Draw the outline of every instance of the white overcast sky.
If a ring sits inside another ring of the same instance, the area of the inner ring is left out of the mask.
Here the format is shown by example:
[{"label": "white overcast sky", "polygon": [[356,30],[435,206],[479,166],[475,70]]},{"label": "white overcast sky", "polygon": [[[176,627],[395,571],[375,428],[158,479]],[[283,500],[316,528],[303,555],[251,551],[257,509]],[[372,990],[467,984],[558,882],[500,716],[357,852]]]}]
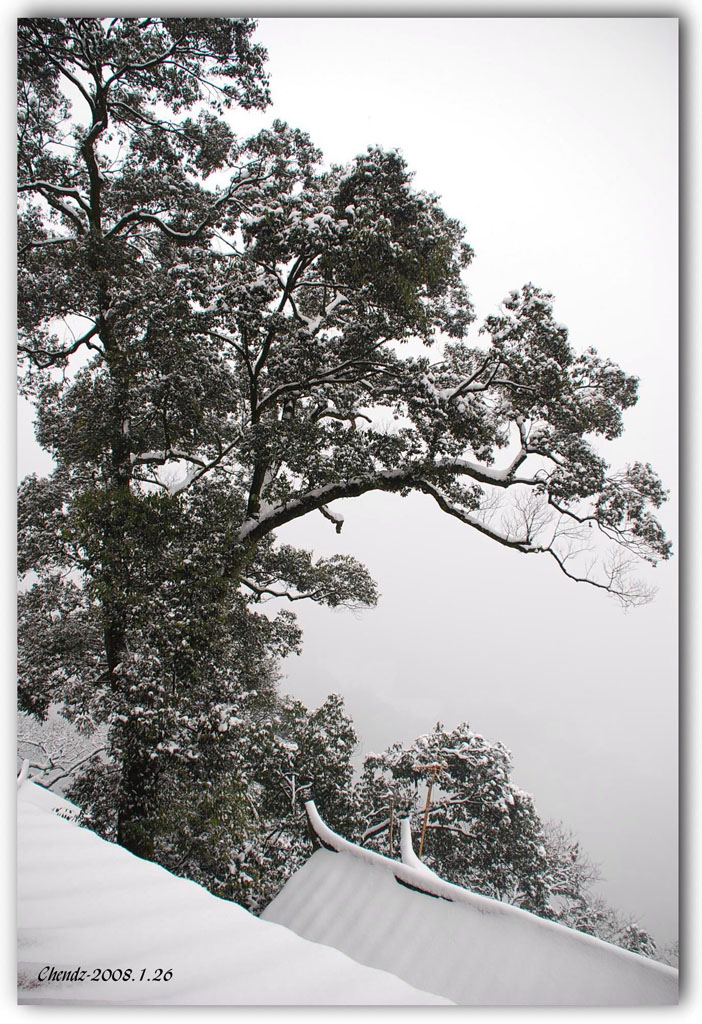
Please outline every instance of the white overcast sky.
[{"label": "white overcast sky", "polygon": [[[557,318],[569,326],[573,347],[593,345],[641,378],[639,405],[627,414],[625,435],[608,449],[612,464],[650,459],[672,493],[662,519],[677,543],[677,201],[677,22],[673,19],[263,18],[257,36],[268,49],[274,105],[263,121],[276,117],[308,131],[330,161],[345,162],[373,143],[399,148],[416,174],[417,186],[440,194],[446,211],[464,222],[477,257],[466,275],[480,322],[512,288],[529,281],[555,293]],[[607,877],[602,891],[621,911],[635,915],[663,944],[677,937],[677,558],[654,572],[659,593],[652,605],[626,613],[599,592],[563,579],[552,564],[501,549],[441,514],[428,498],[379,495],[344,503],[345,525],[340,537],[320,516],[293,524],[280,535],[324,554],[346,551],[367,564],[383,594],[378,608],[358,615],[315,608],[298,608],[305,633],[303,656],[286,662],[284,688],[315,707],[331,690],[343,694],[366,753],[430,730],[438,719],[450,728],[462,721],[513,750],[515,782],[533,793],[540,814],[568,824]],[[27,420],[19,419],[20,473],[41,464],[27,442]],[[243,133],[251,131],[258,115],[234,118]]]}]

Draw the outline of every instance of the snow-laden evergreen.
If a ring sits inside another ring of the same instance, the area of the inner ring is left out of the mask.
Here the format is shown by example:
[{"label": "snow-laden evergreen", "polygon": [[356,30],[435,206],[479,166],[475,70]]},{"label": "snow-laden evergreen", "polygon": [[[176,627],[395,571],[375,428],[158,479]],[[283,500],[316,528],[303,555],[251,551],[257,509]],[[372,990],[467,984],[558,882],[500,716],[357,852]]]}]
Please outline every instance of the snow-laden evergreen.
[{"label": "snow-laden evergreen", "polygon": [[437,723],[436,728],[407,745],[396,743],[381,754],[368,754],[355,793],[357,816],[353,838],[367,848],[395,857],[401,849],[401,819],[408,818],[422,845],[422,864],[452,883],[496,899],[649,957],[660,957],[654,938],[635,921],[624,917],[597,894],[596,885],[601,875],[572,834],[562,825],[541,820],[533,798],[512,780],[512,755],[501,742],[491,742],[464,722],[450,730]]}]

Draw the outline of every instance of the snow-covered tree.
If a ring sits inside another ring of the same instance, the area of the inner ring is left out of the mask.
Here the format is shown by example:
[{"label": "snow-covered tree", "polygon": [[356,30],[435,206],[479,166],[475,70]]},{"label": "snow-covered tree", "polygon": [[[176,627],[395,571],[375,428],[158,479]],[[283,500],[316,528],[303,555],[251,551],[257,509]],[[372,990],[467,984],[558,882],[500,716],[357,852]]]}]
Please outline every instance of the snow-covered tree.
[{"label": "snow-covered tree", "polygon": [[[202,736],[196,707],[206,686],[224,687],[205,712],[233,698],[222,668],[246,642],[235,630],[270,631],[270,645],[291,649],[289,617],[266,626],[253,607],[268,598],[372,605],[377,595],[369,575],[348,556],[321,560],[275,542],[275,529],[307,513],[320,513],[340,531],[343,519],[334,502],[373,491],[422,492],[481,536],[525,554],[546,554],[566,575],[610,592],[627,604],[645,599],[648,591],[630,576],[629,557],[666,558],[670,548],[652,512],[666,496],[650,466],[640,463],[612,473],[592,439],[618,437],[624,410],[636,403],[637,381],[591,349],[578,356],[552,312],[552,296],[531,284],[508,294],[498,314],[488,317],[477,344],[465,340],[474,315],[462,275],[473,257],[460,225],[445,214],[435,196],[416,190],[401,156],[373,147],[346,166],[326,168],[307,135],[278,122],[246,140],[234,134],[235,110],[267,103],[262,51],[248,19],[63,18],[19,20],[19,320],[24,392],[37,407],[37,438],[57,463],[50,478],[25,480],[19,498],[20,571],[36,582],[22,599],[21,695],[25,709],[41,714],[50,700],[99,708],[110,729],[120,841],[141,855],[153,855],[162,754],[174,745],[187,753]],[[44,627],[46,641],[31,647]]]},{"label": "snow-covered tree", "polygon": [[655,940],[634,918],[626,918],[596,893],[596,885],[602,877],[599,867],[591,861],[572,832],[561,823],[546,822],[544,826],[545,834],[545,850],[547,865],[545,880],[549,895],[549,916],[560,923],[651,958],[660,958]]},{"label": "snow-covered tree", "polygon": [[105,730],[91,721],[87,715],[70,722],[65,718],[58,707],[48,707],[45,721],[40,721],[34,716],[24,713],[19,713],[17,735],[17,755],[20,762],[28,761],[29,776],[44,787],[62,793],[85,766],[102,760],[107,749]]},{"label": "snow-covered tree", "polygon": [[[409,816],[415,837],[424,833],[423,861],[437,873],[459,885],[539,913],[547,912],[548,894],[544,879],[546,865],[545,836],[531,797],[511,781],[511,755],[501,743],[491,743],[464,723],[449,731],[440,725],[408,746],[397,743],[381,754],[367,756],[356,794],[365,820],[358,838],[382,852],[388,852],[390,811],[394,821],[394,855],[399,848],[399,818]],[[427,787],[433,782],[426,821]]]},{"label": "snow-covered tree", "polygon": [[339,695],[331,693],[318,709],[310,711],[300,702],[290,697],[282,697],[269,719],[252,733],[249,745],[249,797],[256,824],[233,858],[233,880],[237,887],[236,898],[253,910],[262,909],[312,853],[312,844],[303,802],[313,798],[327,822],[342,834],[351,834],[355,827],[357,813],[354,801],[352,755],[357,744],[357,736]]},{"label": "snow-covered tree", "polygon": [[679,970],[679,943],[677,940],[663,947],[658,951],[657,958],[662,962]]},{"label": "snow-covered tree", "polygon": [[[332,694],[315,710],[309,711],[302,703],[276,691],[274,665],[262,691],[231,688],[228,701],[204,707],[198,718],[191,716],[187,732],[189,747],[183,750],[174,740],[158,749],[158,793],[153,795],[150,831],[153,859],[174,873],[195,880],[222,898],[232,899],[254,911],[262,909],[313,850],[303,802],[313,797],[327,820],[343,833],[350,834],[355,823],[351,758],[358,739],[339,695]],[[72,771],[60,773],[60,780],[70,774],[69,796],[82,808],[80,821],[111,840],[119,839],[119,790],[122,780],[118,750],[96,759],[80,758]],[[22,735],[35,736],[34,747],[47,748],[55,730],[52,722],[40,724],[29,718]],[[45,786],[53,781],[46,773],[40,779]],[[35,767],[48,767],[46,756]]]},{"label": "snow-covered tree", "polygon": [[658,957],[655,940],[632,918],[625,918],[597,894],[595,887],[601,876],[598,867],[589,859],[572,833],[562,823],[542,822],[531,797],[511,781],[511,754],[502,744],[489,742],[464,723],[449,731],[438,724],[431,733],[419,737],[407,747],[398,742],[379,755],[368,755],[355,793],[357,808],[356,839],[364,845],[396,858],[400,845],[399,819],[409,816],[415,838],[424,834],[422,860],[442,877],[469,890],[507,902],[645,956]]},{"label": "snow-covered tree", "polygon": [[544,826],[548,884],[551,911],[554,918],[577,928],[581,911],[592,903],[591,888],[601,877],[599,866],[593,863],[583,850],[581,844],[569,829],[561,822],[547,822]]},{"label": "snow-covered tree", "polygon": [[577,907],[572,906],[557,918],[558,922],[592,935],[641,955],[654,959],[660,959],[655,939],[632,917],[625,917],[616,909],[609,905],[605,899],[591,891],[587,891]]},{"label": "snow-covered tree", "polygon": [[332,693],[317,709],[311,711],[289,696],[272,694],[263,709],[259,695],[252,691],[238,702],[236,717],[228,708],[225,724],[195,762],[174,758],[160,772],[160,811],[155,823],[154,858],[170,870],[199,882],[220,897],[232,899],[254,911],[260,911],[313,852],[303,801],[313,797],[327,820],[342,832],[350,833],[354,816],[351,756],[358,740],[339,696]]}]

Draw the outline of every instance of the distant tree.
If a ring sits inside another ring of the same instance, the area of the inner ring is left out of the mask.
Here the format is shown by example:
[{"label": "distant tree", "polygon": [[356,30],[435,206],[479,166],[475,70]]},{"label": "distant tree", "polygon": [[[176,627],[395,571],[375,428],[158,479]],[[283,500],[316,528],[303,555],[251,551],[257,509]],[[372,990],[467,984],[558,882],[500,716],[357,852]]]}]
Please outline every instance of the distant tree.
[{"label": "distant tree", "polygon": [[679,943],[676,939],[676,941],[665,946],[659,950],[657,958],[668,965],[678,969],[679,965]]},{"label": "distant tree", "polygon": [[549,893],[549,916],[560,923],[651,958],[660,958],[654,938],[632,918],[625,918],[596,893],[595,886],[602,876],[600,870],[583,851],[580,843],[562,823],[547,822],[545,826],[545,850],[547,865],[545,880]]},{"label": "distant tree", "polygon": [[17,744],[18,761],[28,761],[29,776],[44,787],[63,794],[73,780],[89,763],[99,763],[104,756],[107,747],[105,730],[84,719],[80,722],[80,729],[61,715],[59,707],[49,707],[45,722],[40,722],[36,717],[23,713],[18,715]]},{"label": "distant tree", "polygon": [[[332,502],[374,491],[426,493],[445,511],[488,539],[525,554],[547,554],[567,576],[611,592],[626,605],[647,599],[649,591],[630,576],[629,557],[667,558],[670,547],[653,513],[666,494],[647,463],[611,472],[592,439],[618,437],[624,411],[637,401],[637,381],[591,349],[578,356],[552,312],[552,296],[531,284],[511,293],[482,327],[483,345],[464,340],[474,316],[462,275],[473,256],[461,226],[445,214],[435,196],[415,190],[401,156],[372,147],[346,167],[325,168],[307,135],[278,122],[248,140],[234,136],[226,110],[267,104],[263,49],[253,43],[251,20],[215,18],[32,18],[19,21],[19,321],[24,393],[36,404],[38,440],[56,462],[50,478],[24,480],[19,495],[20,571],[35,582],[22,601],[21,706],[41,716],[50,701],[99,708],[109,731],[120,842],[140,855],[153,857],[161,775],[167,749],[194,750],[200,697],[214,676],[231,699],[217,663],[232,664],[224,640],[251,627],[253,605],[271,597],[364,605],[378,597],[368,575],[348,556],[323,560],[275,543],[275,529],[315,511],[341,529],[343,518]],[[46,642],[32,649],[44,625]],[[274,632],[290,627],[279,615]]]},{"label": "distant tree", "polygon": [[592,862],[571,830],[559,822],[544,822],[547,883],[550,895],[551,912],[554,918],[577,928],[586,920],[592,901],[591,888],[602,878],[599,866]]}]

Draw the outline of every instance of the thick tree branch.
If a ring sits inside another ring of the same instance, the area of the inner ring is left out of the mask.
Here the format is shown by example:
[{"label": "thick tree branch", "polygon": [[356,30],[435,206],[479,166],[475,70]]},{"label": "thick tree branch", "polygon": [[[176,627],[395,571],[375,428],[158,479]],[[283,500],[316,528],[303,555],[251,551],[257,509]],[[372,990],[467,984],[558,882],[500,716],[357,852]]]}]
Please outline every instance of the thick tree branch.
[{"label": "thick tree branch", "polygon": [[213,202],[206,214],[195,227],[184,230],[178,230],[165,223],[161,218],[154,214],[143,210],[133,210],[119,219],[104,235],[108,239],[118,234],[131,224],[136,223],[153,223],[168,237],[175,241],[182,242],[192,242],[200,239],[204,230],[214,222],[221,207],[229,202],[240,203],[233,196],[234,189],[230,188]]},{"label": "thick tree branch", "polygon": [[18,256],[22,256],[31,249],[36,248],[40,248],[46,246],[61,245],[71,243],[79,242],[81,238],[74,236],[57,237],[59,236],[36,240],[32,240],[26,243],[18,249]]},{"label": "thick tree branch", "polygon": [[89,206],[87,201],[81,194],[77,188],[57,185],[47,181],[38,180],[19,184],[17,188],[19,192],[37,191],[45,195],[48,193],[54,196],[64,196],[70,198],[75,199],[84,212],[89,213]]},{"label": "thick tree branch", "polygon": [[171,449],[166,450],[146,452],[139,454],[131,454],[131,461],[133,465],[164,465],[169,462],[174,461],[186,461],[192,463],[197,466],[203,468],[209,465],[202,459],[192,455],[183,450]]},{"label": "thick tree branch", "polygon": [[181,44],[185,37],[180,35],[169,48],[162,53],[151,59],[140,63],[125,63],[119,68],[105,81],[104,88],[109,88],[111,84],[127,72],[134,72],[145,71],[164,63],[177,49]]},{"label": "thick tree branch", "polygon": [[518,550],[524,553],[530,553],[535,550],[528,538],[512,538],[507,534],[492,528],[475,516],[465,510],[454,505],[443,491],[425,479],[419,479],[416,484],[416,488],[432,497],[444,512],[452,516],[486,536],[504,546]]},{"label": "thick tree branch", "polygon": [[242,577],[240,582],[260,598],[267,596],[274,598],[284,598],[291,602],[296,602],[302,600],[318,600],[323,594],[323,590],[320,588],[304,592],[300,592],[288,590],[277,590],[271,587],[258,585],[252,580]]},{"label": "thick tree branch", "polygon": [[28,356],[39,366],[46,368],[64,360],[77,351],[83,345],[104,355],[103,349],[98,345],[91,344],[91,339],[99,333],[99,326],[95,323],[86,333],[69,346],[61,349],[43,349],[23,343],[18,344],[18,350]]}]

